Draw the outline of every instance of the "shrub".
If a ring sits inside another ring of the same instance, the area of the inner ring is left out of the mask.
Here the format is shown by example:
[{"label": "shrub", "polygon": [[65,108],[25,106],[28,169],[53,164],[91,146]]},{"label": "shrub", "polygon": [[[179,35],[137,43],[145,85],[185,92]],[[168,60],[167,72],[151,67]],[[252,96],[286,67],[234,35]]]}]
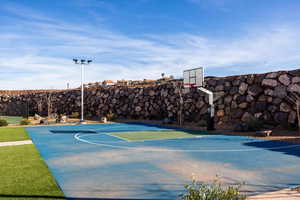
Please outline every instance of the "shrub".
[{"label": "shrub", "polygon": [[246,123],[247,127],[248,125],[248,130],[251,131],[258,131],[262,129],[264,124],[264,121],[256,119],[250,119],[252,120],[248,120]]},{"label": "shrub", "polygon": [[112,121],[116,119],[116,118],[114,114],[115,113],[109,112],[106,116],[107,120]]},{"label": "shrub", "polygon": [[228,187],[223,186],[219,183],[216,181],[211,184],[206,184],[198,182],[194,180],[193,180],[192,184],[188,185],[185,186],[186,191],[187,192],[180,197],[184,200],[246,200],[246,196],[241,194],[240,193],[240,189],[241,185],[237,186],[226,186]]},{"label": "shrub", "polygon": [[7,120],[3,119],[0,119],[0,126],[7,126],[8,124]]},{"label": "shrub", "polygon": [[202,127],[207,127],[207,121],[205,120],[200,120],[199,122],[199,126]]},{"label": "shrub", "polygon": [[71,113],[70,118],[79,118],[80,114],[79,112],[72,112],[72,115]]},{"label": "shrub", "polygon": [[20,125],[29,125],[30,123],[31,122],[27,119],[23,119],[20,121]]}]

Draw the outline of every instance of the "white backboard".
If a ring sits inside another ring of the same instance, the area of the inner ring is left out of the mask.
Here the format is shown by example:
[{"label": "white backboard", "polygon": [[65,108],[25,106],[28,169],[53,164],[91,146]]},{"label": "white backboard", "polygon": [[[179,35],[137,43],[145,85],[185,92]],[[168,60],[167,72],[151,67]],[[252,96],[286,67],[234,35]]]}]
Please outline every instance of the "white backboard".
[{"label": "white backboard", "polygon": [[186,70],[183,71],[183,78],[184,86],[185,88],[194,87],[203,87],[204,77],[204,72],[203,67],[198,67],[200,68],[197,68]]}]

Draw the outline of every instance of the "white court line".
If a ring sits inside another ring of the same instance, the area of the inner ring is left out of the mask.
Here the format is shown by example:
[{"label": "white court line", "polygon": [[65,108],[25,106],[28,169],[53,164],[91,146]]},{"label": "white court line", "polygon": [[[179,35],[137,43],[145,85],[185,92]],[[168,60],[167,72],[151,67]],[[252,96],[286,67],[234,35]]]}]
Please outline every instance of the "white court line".
[{"label": "white court line", "polygon": [[[158,149],[143,147],[132,147],[124,146],[114,145],[99,143],[92,142],[88,140],[82,139],[80,134],[75,134],[74,137],[77,140],[86,143],[99,146],[102,146],[114,148],[132,150],[140,151],[159,152],[248,152],[252,151],[271,150],[289,149],[291,148],[300,147],[300,145],[287,145],[278,147],[268,148],[263,148],[235,149],[201,149],[195,150],[181,149]],[[85,134],[85,136],[89,135],[90,134]]]},{"label": "white court line", "polygon": [[20,141],[6,142],[0,142],[0,147],[5,146],[15,146],[19,145],[32,144],[32,141],[30,140],[22,140],[24,141]]}]

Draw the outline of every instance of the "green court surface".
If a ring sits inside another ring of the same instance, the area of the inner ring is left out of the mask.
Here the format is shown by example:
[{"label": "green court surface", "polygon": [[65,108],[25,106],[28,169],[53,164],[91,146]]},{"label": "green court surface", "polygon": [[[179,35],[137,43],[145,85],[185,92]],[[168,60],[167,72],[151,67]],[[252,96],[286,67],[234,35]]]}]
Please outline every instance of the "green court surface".
[{"label": "green court surface", "polygon": [[120,138],[127,141],[135,141],[154,140],[172,139],[181,138],[189,138],[205,136],[199,132],[193,131],[189,131],[169,130],[162,130],[160,131],[147,131],[127,132],[121,132],[113,133],[109,134],[109,135]]},{"label": "green court surface", "polygon": [[0,147],[0,178],[1,182],[0,187],[0,199],[40,199],[38,200],[47,199],[47,200],[54,199],[64,199],[64,195],[59,188],[56,183],[48,168],[40,156],[36,149],[34,145],[28,144],[30,145],[25,145],[4,147]]},{"label": "green court surface", "polygon": [[0,142],[17,141],[28,140],[29,138],[24,128],[20,127],[1,127],[0,130]]},{"label": "green court surface", "polygon": [[21,121],[23,118],[24,117],[16,116],[0,116],[0,119],[5,119],[8,123],[9,124],[18,124],[19,125]]}]

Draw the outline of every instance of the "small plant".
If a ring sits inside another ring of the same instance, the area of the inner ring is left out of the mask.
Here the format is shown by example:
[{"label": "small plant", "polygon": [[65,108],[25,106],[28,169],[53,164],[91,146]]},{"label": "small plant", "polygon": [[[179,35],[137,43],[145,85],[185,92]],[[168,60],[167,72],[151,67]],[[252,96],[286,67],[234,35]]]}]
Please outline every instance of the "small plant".
[{"label": "small plant", "polygon": [[30,123],[31,122],[27,119],[23,119],[20,121],[20,125],[29,125]]},{"label": "small plant", "polygon": [[211,184],[206,184],[198,182],[194,180],[193,181],[190,185],[185,185],[186,193],[182,195],[180,195],[182,200],[246,200],[246,196],[244,195],[240,194],[240,189],[241,185],[237,186],[223,186],[217,181],[215,181]]},{"label": "small plant", "polygon": [[112,121],[116,119],[116,118],[114,114],[115,113],[109,112],[106,116],[107,120]]},{"label": "small plant", "polygon": [[202,127],[207,127],[207,121],[205,120],[200,120],[199,122],[199,126]]},{"label": "small plant", "polygon": [[71,113],[70,118],[79,118],[80,115],[79,112],[72,112],[72,115]]},{"label": "small plant", "polygon": [[7,120],[3,119],[0,119],[0,126],[7,126],[8,124]]}]

